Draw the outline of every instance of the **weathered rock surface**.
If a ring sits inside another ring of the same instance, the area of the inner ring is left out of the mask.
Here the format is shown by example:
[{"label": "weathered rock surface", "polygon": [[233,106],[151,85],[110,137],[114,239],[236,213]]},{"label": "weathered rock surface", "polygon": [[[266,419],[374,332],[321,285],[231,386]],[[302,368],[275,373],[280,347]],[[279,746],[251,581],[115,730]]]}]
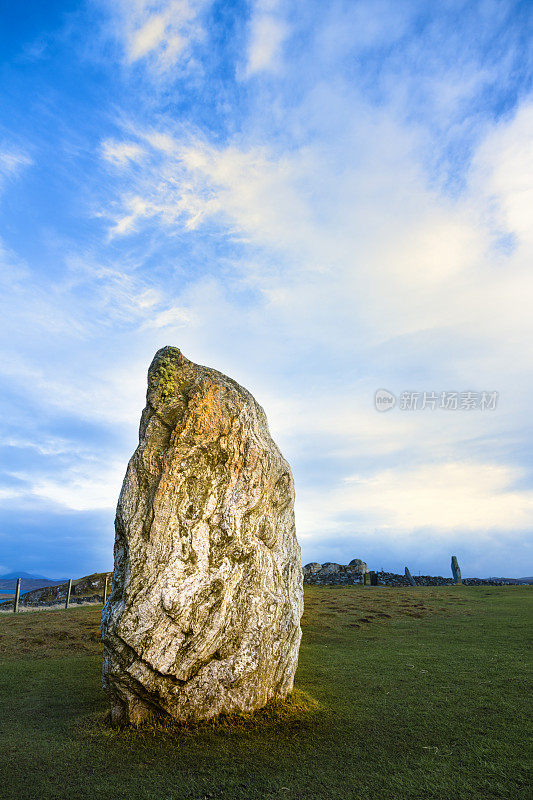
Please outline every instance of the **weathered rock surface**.
[{"label": "weathered rock surface", "polygon": [[182,721],[208,719],[224,712],[248,712],[265,705],[269,700],[284,697],[292,689],[301,635],[300,620],[303,609],[302,571],[294,521],[294,485],[290,468],[270,436],[265,415],[250,393],[224,374],[188,361],[177,348],[167,347],[157,352],[148,372],[147,403],[141,417],[139,445],[129,463],[117,507],[114,578],[111,595],[101,617],[104,648],[103,681],[110,700],[113,723],[139,723],[154,713]]},{"label": "weathered rock surface", "polygon": [[322,565],[321,573],[328,574],[340,572],[343,570],[343,565],[333,562],[327,562]]},{"label": "weathered rock surface", "polygon": [[348,566],[332,562],[328,562],[321,564],[314,562],[305,565],[303,569],[304,583],[320,585],[321,584],[351,584],[360,583],[364,574],[369,571],[366,563],[360,559],[353,559]]},{"label": "weathered rock surface", "polygon": [[347,568],[349,572],[361,574],[368,573],[369,571],[368,565],[360,559],[353,559],[349,564]]}]

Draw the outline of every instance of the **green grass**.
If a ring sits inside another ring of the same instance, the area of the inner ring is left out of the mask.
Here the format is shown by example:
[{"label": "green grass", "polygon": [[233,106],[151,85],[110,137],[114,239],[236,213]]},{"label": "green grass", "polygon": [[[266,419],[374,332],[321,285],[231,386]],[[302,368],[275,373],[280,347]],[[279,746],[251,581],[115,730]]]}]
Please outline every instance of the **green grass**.
[{"label": "green grass", "polygon": [[527,630],[532,614],[533,591],[526,587],[455,587],[390,589],[351,587],[306,587],[303,641],[293,701],[250,718],[181,729],[112,730],[106,722],[107,704],[100,687],[100,649],[98,627],[100,606],[0,617],[0,687],[2,731],[0,794],[3,800],[81,797],[85,800],[191,800],[239,798],[243,800],[365,798],[375,800],[529,798],[527,767],[532,759],[527,737],[530,714]]}]

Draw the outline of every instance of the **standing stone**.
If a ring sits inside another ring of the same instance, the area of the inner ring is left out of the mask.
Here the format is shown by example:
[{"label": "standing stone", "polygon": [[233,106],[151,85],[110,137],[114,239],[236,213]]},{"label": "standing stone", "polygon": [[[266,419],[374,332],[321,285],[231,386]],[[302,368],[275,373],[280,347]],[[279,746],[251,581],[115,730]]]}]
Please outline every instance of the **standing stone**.
[{"label": "standing stone", "polygon": [[462,584],[461,572],[458,563],[456,556],[452,556],[451,561],[451,568],[454,581],[455,584]]},{"label": "standing stone", "polygon": [[417,585],[412,576],[407,566],[405,568],[405,576],[411,586],[417,586]]},{"label": "standing stone", "polygon": [[290,467],[271,438],[264,412],[248,391],[218,371],[191,363],[174,346],[158,350],[148,372],[147,404],[141,416],[139,444],[128,465],[116,512],[113,590],[102,614],[102,635],[104,644],[103,683],[110,699],[112,723],[139,723],[153,715],[184,721],[209,719],[223,712],[251,712],[273,699],[283,698],[292,689],[301,635],[300,620],[303,609],[302,568],[294,521],[294,486]]}]

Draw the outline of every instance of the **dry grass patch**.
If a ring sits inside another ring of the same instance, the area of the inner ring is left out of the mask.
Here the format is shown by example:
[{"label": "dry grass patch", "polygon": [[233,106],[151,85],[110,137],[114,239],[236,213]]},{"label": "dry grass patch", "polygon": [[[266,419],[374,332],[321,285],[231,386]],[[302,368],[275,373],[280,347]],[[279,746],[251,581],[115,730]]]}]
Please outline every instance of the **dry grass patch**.
[{"label": "dry grass patch", "polygon": [[0,616],[0,656],[14,656],[31,654],[32,658],[44,658],[77,655],[87,655],[101,653],[99,624],[102,605],[74,607],[69,609],[45,611],[26,612],[10,616]]}]

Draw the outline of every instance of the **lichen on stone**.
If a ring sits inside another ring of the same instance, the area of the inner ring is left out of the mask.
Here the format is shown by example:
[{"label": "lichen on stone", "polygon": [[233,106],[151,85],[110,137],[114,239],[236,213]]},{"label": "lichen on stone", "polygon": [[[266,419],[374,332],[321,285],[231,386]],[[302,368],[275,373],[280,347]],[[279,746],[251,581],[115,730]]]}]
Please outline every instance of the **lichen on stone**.
[{"label": "lichen on stone", "polygon": [[158,360],[156,368],[152,370],[149,376],[149,381],[151,388],[159,390],[161,397],[166,399],[174,394],[176,390],[176,384],[178,380],[178,373],[176,367],[176,359],[180,354],[179,348],[167,347],[165,355]]}]

